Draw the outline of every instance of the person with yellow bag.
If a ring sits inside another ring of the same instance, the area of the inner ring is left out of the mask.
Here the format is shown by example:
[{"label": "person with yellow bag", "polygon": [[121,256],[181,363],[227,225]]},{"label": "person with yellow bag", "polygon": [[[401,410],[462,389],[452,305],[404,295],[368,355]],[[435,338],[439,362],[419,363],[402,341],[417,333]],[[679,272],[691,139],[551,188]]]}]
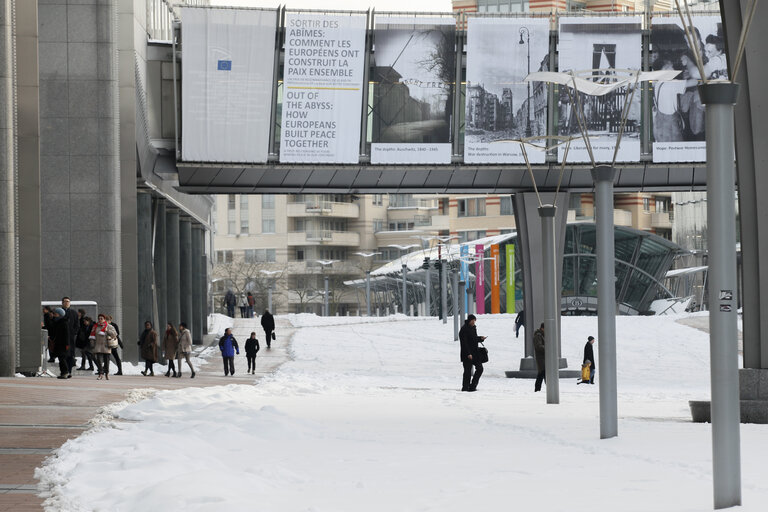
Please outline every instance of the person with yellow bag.
[{"label": "person with yellow bag", "polygon": [[582,367],[582,380],[576,384],[587,383],[594,384],[594,379],[596,368],[594,357],[593,345],[596,339],[590,335],[584,349],[584,357]]}]

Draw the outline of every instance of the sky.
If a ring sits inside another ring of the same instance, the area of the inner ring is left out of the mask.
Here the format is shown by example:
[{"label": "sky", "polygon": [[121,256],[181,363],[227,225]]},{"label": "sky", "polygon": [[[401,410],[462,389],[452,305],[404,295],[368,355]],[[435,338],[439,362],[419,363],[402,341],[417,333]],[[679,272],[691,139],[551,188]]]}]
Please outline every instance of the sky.
[{"label": "sky", "polygon": [[211,5],[236,6],[265,7],[273,8],[283,4],[289,8],[318,9],[324,8],[335,10],[366,10],[371,7],[381,12],[397,11],[410,12],[450,12],[452,8],[450,0],[420,0],[416,2],[409,0],[325,0],[320,2],[316,0],[211,0]]}]

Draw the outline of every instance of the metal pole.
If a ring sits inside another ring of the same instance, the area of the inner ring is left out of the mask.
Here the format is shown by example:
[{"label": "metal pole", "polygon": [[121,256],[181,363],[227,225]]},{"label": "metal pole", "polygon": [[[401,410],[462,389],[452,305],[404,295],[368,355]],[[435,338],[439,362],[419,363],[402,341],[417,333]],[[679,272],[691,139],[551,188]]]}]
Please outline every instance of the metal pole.
[{"label": "metal pole", "polygon": [[442,316],[443,324],[447,324],[447,261],[441,263],[441,294]]},{"label": "metal pole", "polygon": [[367,316],[371,317],[371,303],[370,305],[371,300],[370,277],[370,270],[369,270],[367,271],[366,272],[366,298],[367,312]]},{"label": "metal pole", "polygon": [[739,84],[723,83],[711,83],[698,86],[702,102],[706,105],[707,174],[707,207],[709,250],[709,309],[711,373],[711,410],[713,461],[714,506],[718,509],[741,505],[740,442],[740,405],[738,363],[737,298],[736,293],[737,277],[735,228],[736,230],[734,185],[735,173],[733,156],[735,152],[733,118],[733,109],[738,93]]},{"label": "metal pole", "polygon": [[462,280],[459,283],[459,292],[460,314],[460,325],[464,325],[465,321],[466,311],[466,306],[467,304],[465,299],[466,295],[465,296],[466,290],[466,282]]},{"label": "metal pole", "polygon": [[407,282],[406,278],[407,274],[407,265],[403,263],[402,268],[402,307],[404,316],[409,314],[408,310],[407,299]]},{"label": "metal pole", "polygon": [[459,334],[458,297],[458,278],[457,269],[453,269],[451,274],[452,280],[452,297],[453,313],[454,335],[454,339],[455,341],[459,339],[458,332]]},{"label": "metal pole", "polygon": [[328,276],[324,276],[324,316],[328,316],[329,314],[328,299],[329,289],[329,285]]},{"label": "metal pole", "polygon": [[591,172],[595,185],[595,207],[597,254],[598,332],[598,351],[601,368],[599,377],[600,413],[600,439],[615,438],[618,434],[617,397],[617,383],[615,325],[616,302],[615,295],[615,268],[613,193],[613,184],[616,170],[611,166],[604,165],[593,168]]},{"label": "metal pole", "polygon": [[425,282],[426,288],[425,295],[426,309],[425,316],[431,316],[431,267],[429,262],[425,272]]},{"label": "metal pole", "polygon": [[558,329],[559,299],[559,287],[557,281],[557,262],[555,234],[555,217],[557,209],[554,205],[543,205],[538,208],[538,212],[541,219],[542,233],[542,253],[543,269],[542,276],[544,297],[545,349],[545,370],[547,398],[547,404],[559,404],[559,334]]}]

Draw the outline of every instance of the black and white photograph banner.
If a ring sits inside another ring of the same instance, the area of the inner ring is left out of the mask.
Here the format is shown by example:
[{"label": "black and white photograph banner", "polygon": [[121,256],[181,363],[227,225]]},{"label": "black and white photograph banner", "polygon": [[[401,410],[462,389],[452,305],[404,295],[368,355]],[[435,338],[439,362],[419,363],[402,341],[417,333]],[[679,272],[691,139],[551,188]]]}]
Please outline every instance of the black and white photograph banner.
[{"label": "black and white photograph banner", "polygon": [[277,19],[276,10],[257,10],[182,8],[184,47],[184,58],[182,68],[182,160],[192,162],[266,163],[268,154],[270,114],[272,99],[275,38]]},{"label": "black and white photograph banner", "polygon": [[[542,136],[547,134],[547,104],[548,86],[544,83],[527,83],[523,81],[530,72],[551,70],[549,59],[549,21],[545,18],[486,18],[478,17],[468,19],[467,46],[467,71],[464,163],[524,163],[524,157],[519,143],[513,141],[528,136]],[[541,163],[545,161],[546,152],[535,148],[526,148],[531,163]],[[539,143],[545,147],[547,141],[542,139]]]},{"label": "black and white photograph banner", "polygon": [[[653,83],[653,100],[652,116],[653,124],[653,162],[702,162],[706,160],[705,126],[705,107],[700,100],[697,87],[701,77],[695,58],[695,50],[688,44],[681,21],[675,18],[654,18],[652,22],[651,43],[651,65],[654,70],[673,69],[681,72],[677,80]],[[708,80],[728,79],[728,75],[721,19],[716,16],[698,16],[693,18],[695,43],[704,62],[704,72]]]},{"label": "black and white photograph banner", "polygon": [[450,164],[455,73],[455,18],[389,17],[376,17],[375,46],[371,67],[371,75],[374,86],[371,101],[371,163],[378,164]]},{"label": "black and white photograph banner", "polygon": [[363,71],[365,58],[366,16],[355,15],[341,16],[289,13],[286,16],[285,58],[280,145],[280,161],[287,163],[329,163],[352,164],[359,162]]},{"label": "black and white photograph banner", "polygon": [[[627,77],[620,70],[641,70],[641,17],[587,17],[561,18],[559,29],[559,72],[575,72],[578,76],[598,82],[608,83],[617,73],[621,79]],[[602,96],[589,96],[581,93],[578,99],[560,87],[557,110],[558,135],[581,136],[579,125],[570,97],[581,103],[596,163],[612,162],[620,127],[623,107],[627,98],[631,93],[630,87],[622,87]],[[639,86],[632,99],[617,158],[618,162],[638,162],[640,157],[640,140],[641,96]],[[590,158],[583,140],[574,140],[571,145],[567,158],[568,162],[589,162]],[[558,157],[562,159],[563,151],[558,151]]]}]

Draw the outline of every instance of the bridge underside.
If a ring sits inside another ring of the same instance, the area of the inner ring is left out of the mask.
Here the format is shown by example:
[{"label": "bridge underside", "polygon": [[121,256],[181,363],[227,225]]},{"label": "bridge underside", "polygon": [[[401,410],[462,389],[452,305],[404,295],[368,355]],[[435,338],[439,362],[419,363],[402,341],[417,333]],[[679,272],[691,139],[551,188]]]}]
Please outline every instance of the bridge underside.
[{"label": "bridge underside", "polygon": [[[512,193],[534,189],[526,167],[519,165],[485,165],[415,166],[357,165],[351,166],[329,165],[277,165],[241,166],[214,164],[194,164],[178,162],[179,191],[191,194],[210,194],[231,193],[244,194],[279,193],[455,193],[472,191],[478,193]],[[704,164],[640,164],[617,165],[616,191],[659,191],[675,191],[706,190],[706,169]],[[560,188],[576,192],[592,190],[593,184],[589,165],[575,165],[566,167]],[[533,171],[537,185],[541,191],[555,191],[560,177],[560,168],[556,163],[548,166],[534,166]]]}]

